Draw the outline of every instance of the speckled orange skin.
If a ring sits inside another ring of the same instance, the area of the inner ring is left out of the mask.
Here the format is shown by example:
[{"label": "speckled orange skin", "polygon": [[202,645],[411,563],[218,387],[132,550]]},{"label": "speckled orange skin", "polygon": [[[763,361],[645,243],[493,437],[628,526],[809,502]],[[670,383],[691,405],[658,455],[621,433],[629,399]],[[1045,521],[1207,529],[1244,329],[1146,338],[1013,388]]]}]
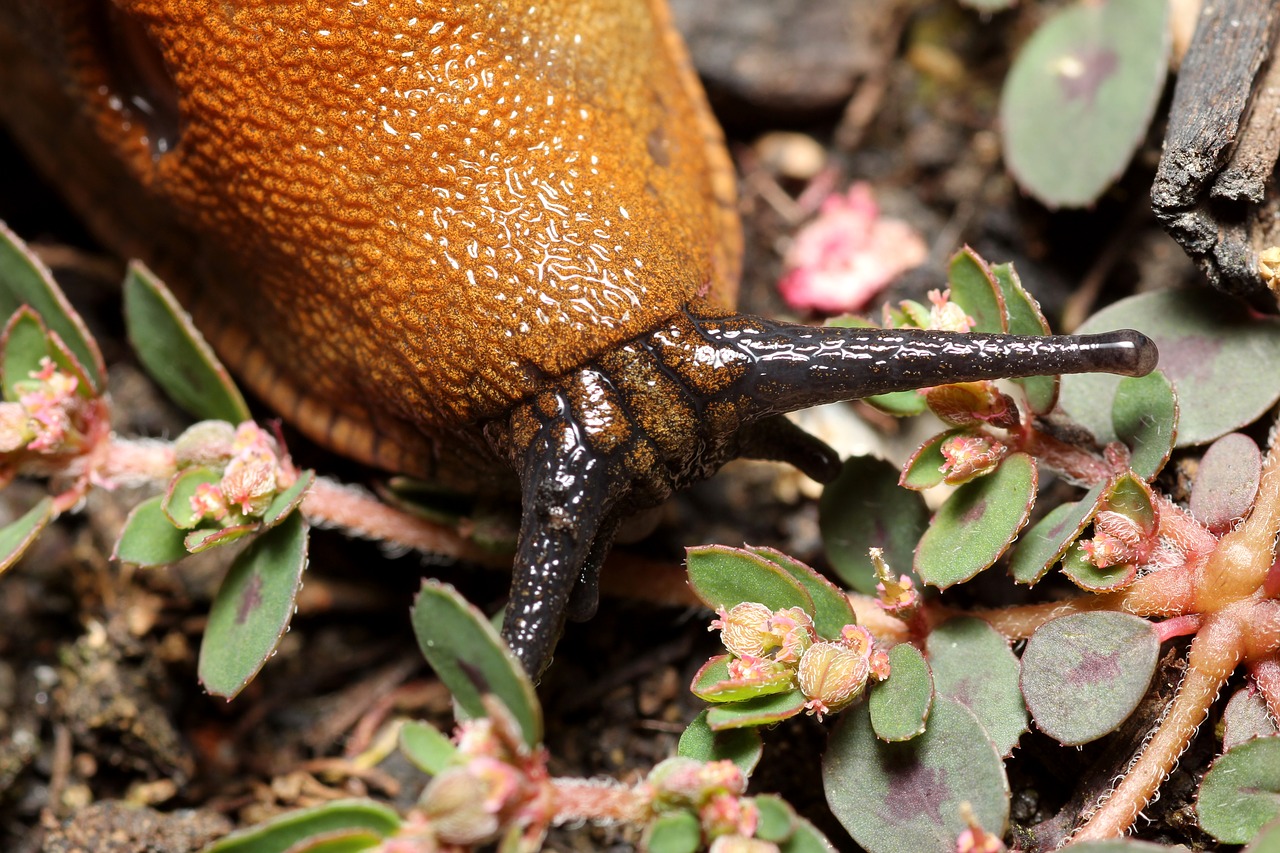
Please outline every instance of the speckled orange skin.
[{"label": "speckled orange skin", "polygon": [[[684,52],[660,4],[611,0],[468,4],[443,8],[410,0],[244,3],[203,0],[118,0],[117,5],[157,48],[176,88],[182,130],[172,151],[156,153],[157,128],[119,92],[120,38],[80,34],[94,2],[18,0],[19,12],[59,33],[66,73],[62,82],[87,109],[93,131],[150,196],[116,203],[154,205],[146,256],[168,257],[162,268],[221,353],[257,392],[318,440],[364,461],[420,475],[467,481],[492,458],[471,425],[503,415],[548,377],[560,375],[671,317],[695,296],[730,308],[736,284],[739,247],[731,167]],[[98,229],[131,247],[118,220],[99,215]]]}]

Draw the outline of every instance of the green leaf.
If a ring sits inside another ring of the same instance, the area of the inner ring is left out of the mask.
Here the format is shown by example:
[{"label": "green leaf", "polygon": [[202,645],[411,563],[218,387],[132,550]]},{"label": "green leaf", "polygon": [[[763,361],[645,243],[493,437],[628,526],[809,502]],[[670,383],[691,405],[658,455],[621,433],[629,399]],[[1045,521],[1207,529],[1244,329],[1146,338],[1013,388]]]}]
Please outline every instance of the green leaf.
[{"label": "green leaf", "polygon": [[507,708],[518,723],[528,746],[537,746],[542,740],[542,713],[532,683],[516,658],[487,619],[451,586],[426,579],[411,612],[412,625],[420,648],[439,678],[449,689],[457,704],[469,718],[486,717],[482,696],[491,693]]},{"label": "green leaf", "polygon": [[868,701],[872,726],[878,738],[885,741],[907,741],[922,734],[933,703],[934,687],[929,665],[917,648],[907,643],[902,643],[889,650],[890,678],[872,689]]},{"label": "green leaf", "polygon": [[1025,453],[1019,452],[1008,455],[993,473],[961,485],[940,507],[930,526],[921,539],[915,555],[915,571],[924,582],[945,588],[970,579],[993,564],[1008,548],[1026,522],[1035,498],[1038,477],[1034,460]]},{"label": "green leaf", "polygon": [[732,761],[748,778],[759,762],[763,751],[762,739],[758,730],[753,728],[733,729],[713,732],[707,721],[708,712],[704,710],[697,715],[680,737],[677,752],[679,756],[706,762],[725,760]]},{"label": "green leaf", "polygon": [[1001,333],[1008,331],[1008,317],[1002,292],[987,263],[968,246],[964,246],[950,260],[948,270],[948,281],[951,291],[951,299],[962,308],[975,322],[972,331],[977,332]]},{"label": "green leaf", "polygon": [[16,563],[53,519],[53,500],[49,497],[45,497],[19,518],[0,529],[0,574]]},{"label": "green leaf", "polygon": [[1121,563],[1104,567],[1097,567],[1092,561],[1079,542],[1070,546],[1062,560],[1062,572],[1074,583],[1081,588],[1093,592],[1100,592],[1120,590],[1130,585],[1137,579],[1138,567],[1136,563]]},{"label": "green leaf", "polygon": [[1010,561],[1009,571],[1015,582],[1030,585],[1037,583],[1067,551],[1078,538],[1098,510],[1102,494],[1109,483],[1100,483],[1092,488],[1081,501],[1064,503],[1056,507],[1020,537],[1019,544]]},{"label": "green leaf", "polygon": [[823,777],[827,800],[835,816],[867,853],[954,853],[957,835],[968,827],[961,815],[961,803],[968,802],[977,821],[998,836],[1004,834],[1009,812],[1009,789],[1001,759],[972,712],[947,697],[937,697],[924,734],[907,742],[885,743],[876,737],[866,707],[851,708],[833,731],[823,762]]},{"label": "green leaf", "polygon": [[[1098,505],[1098,511],[1107,510],[1122,514],[1139,525],[1140,535],[1146,538],[1155,538],[1158,520],[1156,507],[1151,488],[1131,471],[1114,478],[1106,485]],[[1123,588],[1136,580],[1138,567],[1137,562],[1098,567],[1090,559],[1078,541],[1070,547],[1063,560],[1063,573],[1080,587],[1095,592],[1109,591]]]},{"label": "green leaf", "polygon": [[[991,265],[991,272],[1002,294],[1009,319],[1009,332],[1015,334],[1050,335],[1050,327],[1037,302],[1023,286],[1012,263]],[[1052,375],[1022,378],[1011,380],[1022,388],[1032,412],[1043,415],[1052,410],[1056,404],[1059,391],[1060,377]]]},{"label": "green leaf", "polygon": [[1261,693],[1255,686],[1251,685],[1235,690],[1223,711],[1223,749],[1228,751],[1238,745],[1258,737],[1271,737],[1280,733]]},{"label": "green leaf", "polygon": [[316,473],[312,470],[301,471],[294,483],[288,488],[277,494],[264,512],[261,521],[264,528],[269,529],[277,525],[286,517],[300,506],[307,492],[314,483]]},{"label": "green leaf", "polygon": [[201,528],[188,532],[185,536],[183,541],[184,547],[188,553],[195,554],[217,547],[226,545],[255,532],[260,529],[260,525],[254,521],[221,528]]},{"label": "green leaf", "polygon": [[755,837],[766,841],[783,842],[792,837],[797,825],[797,815],[790,805],[776,795],[759,795],[750,800],[756,807],[759,817]]},{"label": "green leaf", "polygon": [[679,810],[658,816],[648,826],[643,847],[649,853],[694,853],[701,849],[701,826],[696,816],[689,811]]},{"label": "green leaf", "polygon": [[0,368],[2,372],[4,397],[6,401],[18,401],[19,394],[15,386],[20,382],[28,381],[32,373],[40,371],[40,360],[51,355],[44,326],[39,317],[31,309],[24,307],[15,312],[8,320],[3,337],[4,350]]},{"label": "green leaf", "polygon": [[1119,439],[1131,449],[1130,467],[1141,478],[1148,481],[1154,478],[1164,466],[1172,451],[1177,433],[1178,406],[1172,385],[1159,370],[1142,377],[1124,377],[1118,384],[1112,407],[1112,421],[1113,431]]},{"label": "green leaf", "polygon": [[54,331],[83,368],[95,390],[100,392],[104,386],[105,369],[101,354],[83,322],[54,281],[49,271],[4,224],[0,222],[0,318],[8,318],[23,305],[29,305],[40,317],[47,329]]},{"label": "green leaf", "polygon": [[1243,849],[1242,853],[1274,853],[1280,849],[1280,818],[1267,824],[1256,834],[1248,845]]},{"label": "green leaf", "polygon": [[1039,729],[1066,745],[1086,744],[1116,729],[1129,717],[1146,692],[1157,663],[1160,644],[1153,626],[1143,618],[1112,611],[1101,611],[1063,616],[1045,623],[1029,640],[1022,657],[1021,689]]},{"label": "green leaf", "polygon": [[365,829],[352,828],[332,831],[308,838],[289,847],[286,853],[356,853],[376,847],[384,840],[384,836],[380,833]]},{"label": "green leaf", "polygon": [[1259,485],[1262,467],[1262,454],[1253,439],[1241,433],[1231,433],[1215,441],[1204,454],[1196,472],[1189,501],[1192,515],[1216,534],[1220,535],[1231,529],[1235,523],[1247,515],[1254,503]]},{"label": "green leaf", "polygon": [[1280,738],[1256,738],[1235,747],[1215,761],[1204,778],[1199,791],[1196,810],[1201,827],[1219,841],[1230,844],[1246,844],[1265,826],[1280,816]]},{"label": "green leaf", "polygon": [[419,721],[406,721],[401,727],[399,734],[400,751],[416,766],[427,774],[436,775],[453,763],[457,755],[457,748],[446,735],[430,724]]},{"label": "green leaf", "polygon": [[739,702],[716,705],[708,709],[707,724],[714,732],[737,728],[770,725],[796,715],[804,709],[805,697],[798,689],[784,693],[760,697]]},{"label": "green leaf", "polygon": [[1003,636],[986,622],[973,617],[957,617],[931,631],[926,645],[935,691],[960,703],[973,712],[1003,757],[1009,757],[1022,734],[1028,730],[1029,718],[1019,685],[1020,665]]},{"label": "green leaf", "polygon": [[715,703],[736,702],[787,691],[793,687],[794,674],[789,671],[780,671],[775,678],[767,681],[751,681],[734,679],[729,676],[728,665],[733,656],[725,654],[711,658],[695,675],[690,688],[692,693],[705,701]]},{"label": "green leaf", "polygon": [[815,628],[820,637],[828,639],[838,638],[846,625],[856,624],[856,617],[847,595],[824,577],[807,565],[779,551],[767,547],[747,546],[746,550],[773,562],[793,577],[809,594],[813,602],[812,616]]},{"label": "green leaf", "polygon": [[273,653],[295,610],[295,603],[307,557],[308,529],[301,516],[295,515],[279,526],[263,533],[236,557],[213,602],[201,644],[198,667],[200,681],[209,692],[230,699],[239,693],[257,673]]},{"label": "green leaf", "polygon": [[113,551],[112,559],[146,568],[167,565],[178,561],[188,555],[184,542],[185,532],[175,527],[163,510],[163,496],[156,496],[137,505],[129,514]]},{"label": "green leaf", "polygon": [[385,838],[392,837],[400,830],[401,822],[395,811],[388,807],[369,800],[336,800],[320,806],[289,812],[244,830],[233,833],[204,848],[203,853],[284,853],[298,843],[310,838],[344,830],[368,829]]},{"label": "green leaf", "polygon": [[826,837],[820,832],[807,820],[802,817],[797,817],[796,827],[791,837],[785,841],[779,844],[780,853],[836,853],[836,849]]},{"label": "green leaf", "polygon": [[134,262],[130,266],[124,285],[124,310],[129,339],[145,369],[177,404],[196,418],[221,420],[238,423],[251,419],[248,407],[229,375],[183,309],[161,281],[141,263]]},{"label": "green leaf", "polygon": [[716,545],[687,548],[687,567],[689,583],[695,595],[712,610],[728,610],[743,602],[756,602],[775,610],[798,606],[811,615],[814,611],[813,601],[802,585],[787,571],[771,560],[745,550]]},{"label": "green leaf", "polygon": [[920,495],[898,487],[898,471],[892,464],[869,456],[846,459],[838,479],[826,486],[819,504],[819,524],[827,556],[840,579],[863,594],[874,594],[877,581],[874,567],[868,555],[869,547],[883,548],[886,560],[895,573],[911,574],[912,553],[927,525],[928,511]]},{"label": "green leaf", "polygon": [[944,468],[946,461],[942,451],[942,446],[948,439],[969,432],[964,428],[956,428],[936,435],[920,446],[904,465],[899,483],[903,488],[920,491],[939,485],[945,480]]},{"label": "green leaf", "polygon": [[[1128,327],[1144,332],[1156,342],[1160,351],[1160,369],[1175,387],[1180,410],[1176,447],[1187,447],[1206,443],[1256,421],[1280,399],[1280,371],[1259,369],[1259,365],[1280,364],[1280,319],[1255,316],[1238,303],[1210,292],[1182,290],[1145,294],[1125,299],[1095,314],[1076,331],[1083,334]],[[1112,403],[1121,377],[1103,374],[1064,376],[1061,405],[1070,417],[1091,430],[1101,444],[1117,439],[1112,426]]]},{"label": "green leaf", "polygon": [[1048,206],[1084,207],[1094,202],[1123,171],[1146,133],[1167,73],[1170,44],[1167,3],[1163,0],[1125,0],[1121,2],[1072,4],[1042,23],[1015,58],[1001,92],[1000,123],[1006,164],[1021,186]]},{"label": "green leaf", "polygon": [[173,477],[162,499],[162,510],[173,526],[185,530],[194,529],[202,519],[202,515],[196,513],[191,504],[192,499],[201,485],[217,484],[221,479],[221,474],[208,467],[198,466],[183,470]]}]

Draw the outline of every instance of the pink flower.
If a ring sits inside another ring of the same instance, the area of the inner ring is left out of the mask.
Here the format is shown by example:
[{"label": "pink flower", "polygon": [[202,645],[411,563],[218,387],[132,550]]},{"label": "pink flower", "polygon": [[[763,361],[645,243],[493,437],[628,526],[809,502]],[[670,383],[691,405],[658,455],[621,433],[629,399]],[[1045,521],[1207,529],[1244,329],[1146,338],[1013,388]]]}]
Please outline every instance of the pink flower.
[{"label": "pink flower", "polygon": [[882,218],[868,183],[857,183],[850,187],[845,196],[833,195],[824,200],[818,217],[798,231],[784,259],[785,273],[779,284],[780,293],[792,308],[835,314],[855,311],[862,308],[902,272],[922,264],[927,259],[927,249],[921,236],[904,221]]}]

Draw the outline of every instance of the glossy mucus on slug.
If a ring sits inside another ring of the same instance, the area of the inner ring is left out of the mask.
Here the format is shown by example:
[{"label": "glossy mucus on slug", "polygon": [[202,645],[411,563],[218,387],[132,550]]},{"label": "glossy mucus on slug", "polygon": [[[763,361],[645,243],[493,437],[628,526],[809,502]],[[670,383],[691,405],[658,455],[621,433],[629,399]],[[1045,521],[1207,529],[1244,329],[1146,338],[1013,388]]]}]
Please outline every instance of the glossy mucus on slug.
[{"label": "glossy mucus on slug", "polygon": [[[249,387],[317,441],[368,463],[480,492],[518,492],[524,507],[505,635],[532,674],[545,669],[565,617],[593,610],[596,574],[622,518],[705,476],[736,455],[779,458],[828,479],[839,465],[831,450],[783,420],[779,413],[820,402],[968,378],[1095,369],[1139,371],[1149,366],[1143,342],[961,337],[813,329],[733,314],[740,245],[731,162],[663,3],[557,0],[531,5],[434,9],[429,18],[390,0],[336,5],[313,0],[250,5],[200,0],[13,0],[0,6],[0,113],[47,173],[57,177],[106,243],[148,260],[177,290],[217,349]],[[147,114],[122,117],[120,80],[172,95],[181,138],[158,154]],[[92,6],[108,4],[129,21],[108,52],[86,26]],[[121,78],[121,57],[137,59],[140,76]],[[42,83],[27,72],[52,63],[50,78]]]}]

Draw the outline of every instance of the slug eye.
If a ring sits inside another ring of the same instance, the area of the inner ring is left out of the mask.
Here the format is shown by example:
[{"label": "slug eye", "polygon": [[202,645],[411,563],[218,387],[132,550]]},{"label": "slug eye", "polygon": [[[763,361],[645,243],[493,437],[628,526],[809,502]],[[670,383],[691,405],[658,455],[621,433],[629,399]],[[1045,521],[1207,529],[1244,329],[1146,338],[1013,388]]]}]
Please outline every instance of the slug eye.
[{"label": "slug eye", "polygon": [[110,105],[119,112],[133,135],[150,149],[153,158],[158,159],[177,145],[180,134],[179,91],[167,67],[160,49],[141,21],[120,10],[112,0],[98,0],[89,7],[94,18],[92,31],[97,34],[96,50],[103,72]]}]

